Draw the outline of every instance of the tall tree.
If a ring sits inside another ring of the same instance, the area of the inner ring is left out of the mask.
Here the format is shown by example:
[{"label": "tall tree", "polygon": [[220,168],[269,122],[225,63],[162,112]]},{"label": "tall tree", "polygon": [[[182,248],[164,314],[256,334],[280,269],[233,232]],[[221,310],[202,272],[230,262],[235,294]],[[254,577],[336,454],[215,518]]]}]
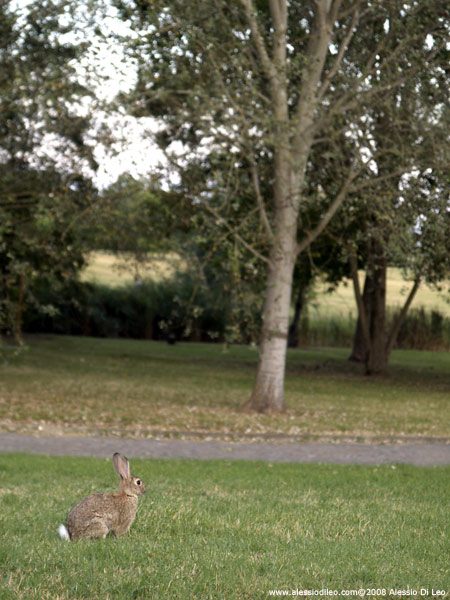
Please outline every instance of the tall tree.
[{"label": "tall tree", "polygon": [[[367,374],[386,373],[390,354],[395,345],[398,332],[421,282],[435,283],[450,272],[447,252],[449,197],[448,179],[444,175],[448,161],[449,140],[447,135],[449,114],[447,103],[449,91],[447,71],[449,54],[446,47],[440,47],[426,69],[417,69],[406,79],[402,76],[412,64],[412,59],[424,44],[431,47],[434,31],[423,38],[423,19],[402,22],[393,18],[392,7],[388,6],[382,32],[378,29],[366,43],[375,50],[388,27],[389,39],[379,54],[386,59],[416,33],[416,37],[411,44],[412,54],[400,55],[390,67],[391,73],[401,82],[394,89],[386,91],[383,98],[375,103],[367,105],[365,127],[366,151],[370,156],[370,168],[365,174],[367,184],[358,197],[359,209],[354,206],[353,221],[358,214],[360,235],[346,238],[359,315],[352,357],[364,362]],[[388,327],[386,312],[386,285],[388,265],[401,267],[411,282],[410,290],[401,309]],[[361,249],[359,261],[364,260],[366,265],[366,276],[363,293],[359,288],[357,269],[357,246]],[[443,18],[442,27],[448,29],[448,23]],[[435,248],[434,253],[430,253],[430,243]],[[381,73],[380,80],[387,76]]]},{"label": "tall tree", "polygon": [[[195,202],[200,203],[219,225],[226,221],[237,194],[230,182],[234,171],[245,161],[249,164],[254,188],[253,204],[247,204],[247,215],[258,214],[262,241],[256,249],[236,229],[236,238],[265,263],[267,271],[258,370],[248,408],[259,411],[284,410],[284,373],[294,266],[300,254],[326,227],[348,194],[360,169],[360,160],[351,160],[344,173],[342,184],[328,200],[315,227],[308,232],[301,220],[305,207],[304,191],[306,170],[313,145],[323,138],[336,136],[336,127],[355,137],[369,97],[374,102],[434,57],[443,43],[441,11],[445,11],[443,2],[434,2],[431,11],[415,1],[313,0],[306,2],[279,0],[241,0],[232,3],[222,0],[185,2],[181,0],[127,1],[116,0],[114,4],[137,33],[128,45],[128,51],[138,66],[138,82],[128,101],[133,114],[158,116],[167,125],[157,138],[166,152],[172,167],[177,170]],[[218,148],[229,156],[228,174],[213,174],[208,180],[183,177],[193,172],[185,167]],[[413,28],[392,53],[385,57],[381,51],[389,39],[389,27],[385,27],[387,6],[395,21],[419,19],[420,33]],[[226,193],[219,202],[209,183],[217,176],[227,180]],[[410,53],[410,66],[400,75],[390,68],[397,57]],[[367,47],[367,35],[375,26],[381,31],[377,48]],[[430,31],[434,34],[432,46],[425,42]]]}]

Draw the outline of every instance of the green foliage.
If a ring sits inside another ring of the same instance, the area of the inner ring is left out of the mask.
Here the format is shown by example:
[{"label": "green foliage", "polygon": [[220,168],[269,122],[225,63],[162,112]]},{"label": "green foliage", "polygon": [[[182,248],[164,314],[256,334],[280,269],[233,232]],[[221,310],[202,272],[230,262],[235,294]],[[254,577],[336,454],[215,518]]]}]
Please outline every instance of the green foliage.
[{"label": "green foliage", "polygon": [[74,15],[76,8],[66,0],[43,0],[38,3],[21,3],[15,6],[10,2],[2,2],[0,6],[0,30],[2,42],[0,46],[0,86],[1,92],[0,115],[0,161],[20,165],[39,162],[53,164],[57,155],[62,161],[65,170],[74,165],[71,159],[76,160],[80,169],[80,161],[84,162],[83,166],[94,165],[90,148],[84,143],[84,136],[89,125],[89,118],[81,116],[75,105],[76,101],[93,93],[80,84],[76,69],[76,61],[87,46],[70,40],[76,39],[75,32],[82,24],[77,24]]},{"label": "green foliage", "polygon": [[81,178],[66,177],[50,169],[39,171],[25,168],[17,169],[0,165],[0,191],[4,193],[0,206],[0,332],[12,334],[20,342],[23,313],[26,306],[45,311],[48,304],[40,305],[40,298],[33,291],[34,282],[38,279],[43,287],[54,288],[56,292],[65,281],[72,279],[85,263],[80,238],[72,225],[77,216],[84,211],[91,201],[92,187]]},{"label": "green foliage", "polygon": [[76,63],[85,49],[85,44],[75,43],[76,29],[73,18],[75,9],[70,2],[44,0],[38,3],[20,3],[2,2],[0,6],[0,230],[0,333],[12,334],[20,344],[22,318],[25,305],[37,302],[30,289],[37,274],[49,284],[73,277],[83,263],[82,253],[73,226],[89,205],[93,191],[82,173],[96,166],[92,156],[92,149],[84,140],[91,120],[77,103],[92,93],[78,81]]},{"label": "green foliage", "polygon": [[[29,292],[33,299],[24,312],[24,332],[144,339],[165,339],[172,333],[179,339],[195,341],[225,341],[229,343],[257,343],[260,324],[259,320],[261,296],[254,291],[254,283],[243,280],[241,270],[228,272],[226,263],[220,269],[209,262],[202,277],[193,269],[159,281],[144,280],[118,287],[64,279],[48,281],[45,277],[36,278]],[[450,319],[435,309],[428,311],[422,308],[412,310],[406,317],[399,334],[397,347],[405,349],[450,349]],[[300,347],[316,346],[351,347],[356,321],[354,314],[319,314],[306,306],[300,324]],[[394,320],[398,311],[388,310],[388,324]]]},{"label": "green foliage", "polygon": [[127,337],[139,339],[165,339],[170,334],[175,334],[178,339],[199,340],[224,340],[227,335],[227,319],[230,309],[230,302],[220,289],[201,284],[187,274],[182,274],[171,279],[164,279],[159,282],[148,281],[115,288],[100,285],[70,281],[64,285],[49,287],[44,280],[36,282],[33,293],[42,307],[51,307],[51,310],[38,311],[32,308],[26,310],[24,316],[24,330],[28,332],[44,332],[77,335],[90,335],[102,337]]},{"label": "green foliage", "polygon": [[2,597],[15,600],[57,598],[62,600],[87,598],[126,599],[180,598],[230,600],[268,597],[269,589],[350,589],[386,587],[448,589],[450,584],[447,552],[449,496],[447,490],[449,467],[421,468],[402,465],[376,467],[255,463],[231,461],[196,461],[132,460],[132,471],[144,479],[148,490],[140,502],[136,520],[127,536],[90,542],[68,543],[58,540],[56,530],[73,504],[86,493],[114,490],[117,483],[110,460],[14,455],[0,456],[3,487],[0,497],[0,526],[4,549],[1,557],[3,568]]},{"label": "green foliage", "polygon": [[182,243],[191,225],[193,207],[182,195],[162,190],[156,181],[137,180],[128,175],[122,175],[111,185],[100,193],[96,204],[90,213],[85,233],[86,246],[92,249],[109,250],[118,253],[132,253],[136,263],[146,262],[149,252],[158,251],[177,250]]}]

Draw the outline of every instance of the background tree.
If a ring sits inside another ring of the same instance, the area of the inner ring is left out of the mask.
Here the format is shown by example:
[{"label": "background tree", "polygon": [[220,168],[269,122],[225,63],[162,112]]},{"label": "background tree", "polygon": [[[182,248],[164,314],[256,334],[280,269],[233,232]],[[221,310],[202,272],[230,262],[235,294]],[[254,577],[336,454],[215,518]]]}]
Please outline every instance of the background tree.
[{"label": "background tree", "polygon": [[[138,80],[134,94],[129,97],[130,109],[137,115],[157,115],[167,126],[158,139],[182,179],[187,165],[200,154],[204,155],[218,147],[229,156],[229,174],[245,159],[251,167],[254,190],[253,210],[257,212],[262,229],[261,251],[253,249],[266,266],[266,287],[260,344],[260,360],[249,408],[260,410],[279,410],[284,408],[284,369],[294,266],[300,253],[322,232],[347,195],[360,167],[353,159],[343,177],[343,184],[328,201],[317,226],[307,232],[300,221],[306,169],[313,145],[325,137],[333,138],[338,115],[351,115],[341,125],[349,134],[356,131],[369,98],[374,102],[432,60],[442,46],[442,21],[443,3],[438,2],[425,11],[417,3],[322,0],[307,3],[276,0],[265,3],[242,0],[231,4],[221,0],[188,3],[173,0],[168,2],[115,2],[123,17],[129,21],[137,34],[128,46],[128,52],[138,64]],[[226,203],[213,205],[207,181],[197,181],[189,189],[193,202],[201,203],[217,224],[227,220],[227,209],[237,195],[231,186]],[[386,56],[381,51],[390,38],[388,27],[384,27],[387,4],[396,21],[420,19],[420,33],[412,28],[399,45]],[[390,68],[400,54],[410,56],[410,66],[400,75]],[[367,35],[376,26],[381,32],[376,49],[366,46]],[[245,246],[251,247],[239,230],[237,236]],[[431,46],[424,42],[431,31],[434,35]],[[259,167],[267,162],[272,166],[267,171]],[[270,187],[270,196],[261,194]],[[355,50],[347,57],[349,46]],[[264,186],[260,180],[268,177]]]},{"label": "background tree", "polygon": [[[393,90],[388,90],[375,102],[368,103],[365,110],[365,122],[359,126],[364,133],[364,145],[362,149],[370,158],[360,189],[353,203],[353,213],[347,212],[343,222],[353,221],[353,237],[347,232],[346,238],[359,315],[351,359],[364,361],[367,374],[386,372],[390,353],[395,345],[399,330],[421,282],[436,282],[448,272],[449,263],[446,257],[446,240],[450,232],[443,233],[448,225],[449,195],[448,182],[442,175],[448,160],[449,139],[445,132],[448,128],[448,78],[446,74],[449,53],[445,47],[441,47],[426,68],[416,69],[407,79],[401,80],[406,70],[417,66],[413,61],[424,45],[432,46],[432,33],[426,28],[427,38],[424,37],[424,20],[427,16],[427,7],[419,19],[420,9],[413,19],[400,21],[393,17],[393,6],[386,6],[385,22],[375,29],[367,40],[368,47],[377,48],[389,26],[389,38],[380,54],[380,59],[386,59],[407,41],[411,40],[411,54],[400,55],[390,67],[392,77],[402,81]],[[388,327],[386,315],[386,285],[388,265],[401,267],[412,283],[404,305]],[[357,266],[363,261],[366,266],[364,293],[359,288]],[[433,230],[435,254],[432,258],[427,249]],[[444,29],[449,25],[442,20],[441,24]]]}]

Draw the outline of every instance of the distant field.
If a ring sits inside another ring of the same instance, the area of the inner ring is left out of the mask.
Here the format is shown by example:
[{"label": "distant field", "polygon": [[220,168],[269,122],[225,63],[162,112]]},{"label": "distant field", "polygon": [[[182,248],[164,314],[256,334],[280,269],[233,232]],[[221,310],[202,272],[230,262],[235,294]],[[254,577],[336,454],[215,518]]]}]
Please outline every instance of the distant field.
[{"label": "distant field", "polygon": [[106,252],[92,252],[88,258],[88,263],[81,276],[82,280],[113,286],[119,286],[131,283],[137,279],[151,278],[157,280],[170,276],[183,265],[182,260],[176,254],[168,255],[153,255],[148,263],[144,264],[138,264],[130,258],[114,256],[116,255]]},{"label": "distant field", "polygon": [[[327,293],[327,285],[320,283],[315,288],[315,296],[309,306],[312,316],[316,313],[322,316],[335,313],[355,316],[357,311],[354,296],[353,286],[351,280],[343,280],[332,293]],[[446,291],[441,292],[424,284],[419,289],[411,306],[413,308],[424,307],[429,310],[435,309],[450,318],[450,280],[446,285]],[[387,305],[391,308],[397,308],[403,305],[412,286],[412,282],[408,282],[403,279],[401,269],[391,268],[388,270],[387,291]],[[359,271],[361,290],[364,283],[364,272]]]},{"label": "distant field", "polygon": [[[183,266],[181,259],[175,255],[155,255],[147,265],[140,265],[138,270],[132,262],[105,252],[95,252],[90,255],[88,265],[82,274],[82,280],[95,282],[113,286],[120,286],[134,281],[137,277],[159,279],[170,276]],[[327,293],[327,285],[319,283],[315,287],[313,297],[309,305],[310,314],[311,318],[337,315],[355,317],[356,311],[352,284],[348,280],[340,283],[335,291],[331,293]],[[447,292],[440,292],[425,285],[420,288],[412,305],[416,308],[423,306],[430,310],[435,309],[450,318],[450,295],[449,291],[450,281],[446,287]],[[388,272],[387,293],[387,303],[389,307],[394,308],[403,304],[412,284],[403,280],[400,269],[390,268]],[[359,272],[362,285],[363,283],[363,272]],[[446,302],[444,296],[448,297]]]}]

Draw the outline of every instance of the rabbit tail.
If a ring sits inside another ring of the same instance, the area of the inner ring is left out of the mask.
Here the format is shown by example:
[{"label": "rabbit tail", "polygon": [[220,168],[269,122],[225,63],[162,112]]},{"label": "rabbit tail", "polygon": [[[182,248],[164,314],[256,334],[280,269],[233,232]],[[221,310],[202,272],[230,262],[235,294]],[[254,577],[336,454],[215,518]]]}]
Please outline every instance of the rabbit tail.
[{"label": "rabbit tail", "polygon": [[61,524],[58,529],[58,533],[61,539],[65,540],[70,541],[70,537],[67,528],[62,524]]}]

